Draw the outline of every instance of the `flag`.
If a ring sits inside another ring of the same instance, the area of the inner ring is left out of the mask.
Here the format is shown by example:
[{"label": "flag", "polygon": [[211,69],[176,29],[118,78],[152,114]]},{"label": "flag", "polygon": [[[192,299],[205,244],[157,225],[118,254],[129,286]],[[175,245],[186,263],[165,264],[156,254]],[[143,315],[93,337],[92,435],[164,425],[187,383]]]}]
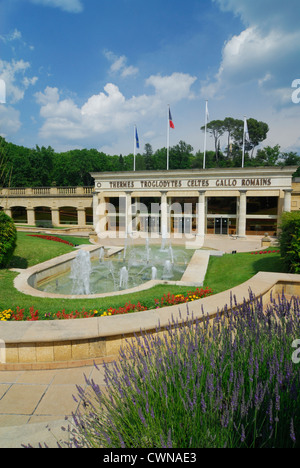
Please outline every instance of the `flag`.
[{"label": "flag", "polygon": [[171,114],[170,108],[169,110],[169,120],[170,128],[174,129],[175,128]]},{"label": "flag", "polygon": [[140,145],[139,147],[139,140],[138,135],[137,128],[135,128],[135,133],[136,147],[137,148],[139,149]]},{"label": "flag", "polygon": [[210,121],[209,120],[209,114],[208,107],[208,103],[206,100],[206,122]]},{"label": "flag", "polygon": [[247,120],[245,117],[244,126],[244,135],[245,141],[246,141],[250,142],[250,138],[248,129]]}]

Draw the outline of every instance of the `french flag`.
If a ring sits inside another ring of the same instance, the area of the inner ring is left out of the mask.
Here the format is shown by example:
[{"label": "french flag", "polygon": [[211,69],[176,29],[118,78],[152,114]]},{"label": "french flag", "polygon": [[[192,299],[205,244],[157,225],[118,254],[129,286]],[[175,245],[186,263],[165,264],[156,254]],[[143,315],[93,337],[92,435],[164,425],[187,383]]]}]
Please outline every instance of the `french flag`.
[{"label": "french flag", "polygon": [[169,120],[170,128],[175,129],[175,128],[172,117],[170,109],[169,110]]}]

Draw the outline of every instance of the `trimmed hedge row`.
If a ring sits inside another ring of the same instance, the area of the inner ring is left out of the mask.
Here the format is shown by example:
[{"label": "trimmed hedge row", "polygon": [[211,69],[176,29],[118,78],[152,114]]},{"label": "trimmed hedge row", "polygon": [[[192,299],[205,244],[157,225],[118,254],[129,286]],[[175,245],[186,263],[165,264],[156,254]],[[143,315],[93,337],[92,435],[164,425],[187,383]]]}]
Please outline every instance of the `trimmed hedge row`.
[{"label": "trimmed hedge row", "polygon": [[289,213],[284,213],[282,217],[281,226],[281,233],[279,237],[280,246],[281,254],[282,259],[286,267],[290,273],[300,273],[300,212],[291,212]]},{"label": "trimmed hedge row", "polygon": [[12,219],[8,216],[2,211],[0,211],[0,268],[4,268],[8,265],[16,247],[17,233],[15,225]]}]

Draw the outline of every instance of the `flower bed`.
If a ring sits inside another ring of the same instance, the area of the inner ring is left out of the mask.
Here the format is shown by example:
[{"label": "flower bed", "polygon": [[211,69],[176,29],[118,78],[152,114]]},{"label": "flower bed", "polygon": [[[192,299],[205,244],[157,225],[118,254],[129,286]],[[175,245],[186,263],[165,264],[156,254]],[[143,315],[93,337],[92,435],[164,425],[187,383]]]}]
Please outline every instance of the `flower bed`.
[{"label": "flower bed", "polygon": [[265,250],[263,251],[259,251],[251,252],[251,255],[258,255],[267,254],[276,253],[280,253],[280,250]]},{"label": "flower bed", "polygon": [[102,310],[101,308],[89,309],[88,311],[84,309],[80,311],[76,310],[69,313],[63,309],[55,313],[50,314],[50,313],[43,314],[31,306],[27,315],[24,308],[16,307],[16,310],[8,309],[0,312],[0,321],[26,321],[49,320],[56,320],[84,318],[101,317],[126,314],[160,308],[193,301],[212,295],[213,293],[212,289],[208,288],[202,289],[197,288],[195,291],[189,291],[186,295],[182,294],[175,295],[170,293],[166,294],[160,299],[154,299],[154,304],[148,307],[138,302],[137,304],[127,303],[122,307],[116,308],[111,307],[106,310]]},{"label": "flower bed", "polygon": [[73,245],[72,243],[62,239],[56,236],[45,235],[31,234],[27,234],[27,236],[31,237],[35,237],[44,239],[49,240],[66,244],[71,246],[74,247],[74,243]]}]

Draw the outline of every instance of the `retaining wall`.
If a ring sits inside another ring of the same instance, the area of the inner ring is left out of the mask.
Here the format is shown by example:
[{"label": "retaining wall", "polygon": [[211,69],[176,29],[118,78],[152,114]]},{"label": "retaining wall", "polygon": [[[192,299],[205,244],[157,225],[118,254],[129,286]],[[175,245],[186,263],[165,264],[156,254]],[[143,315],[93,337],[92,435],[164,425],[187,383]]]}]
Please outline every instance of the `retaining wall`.
[{"label": "retaining wall", "polygon": [[231,297],[235,296],[238,305],[248,298],[250,289],[256,297],[261,297],[266,305],[270,300],[270,295],[279,294],[284,290],[287,295],[300,295],[300,275],[260,272],[248,281],[230,290],[186,304],[119,316],[102,317],[87,319],[27,322],[2,322],[0,329],[0,340],[5,341],[6,361],[0,365],[0,370],[40,369],[63,368],[88,365],[117,357],[120,347],[125,345],[126,340],[141,332],[156,333],[159,326],[162,331],[174,320],[182,320],[187,318],[202,319],[204,314],[212,318],[227,305],[231,303]]}]

